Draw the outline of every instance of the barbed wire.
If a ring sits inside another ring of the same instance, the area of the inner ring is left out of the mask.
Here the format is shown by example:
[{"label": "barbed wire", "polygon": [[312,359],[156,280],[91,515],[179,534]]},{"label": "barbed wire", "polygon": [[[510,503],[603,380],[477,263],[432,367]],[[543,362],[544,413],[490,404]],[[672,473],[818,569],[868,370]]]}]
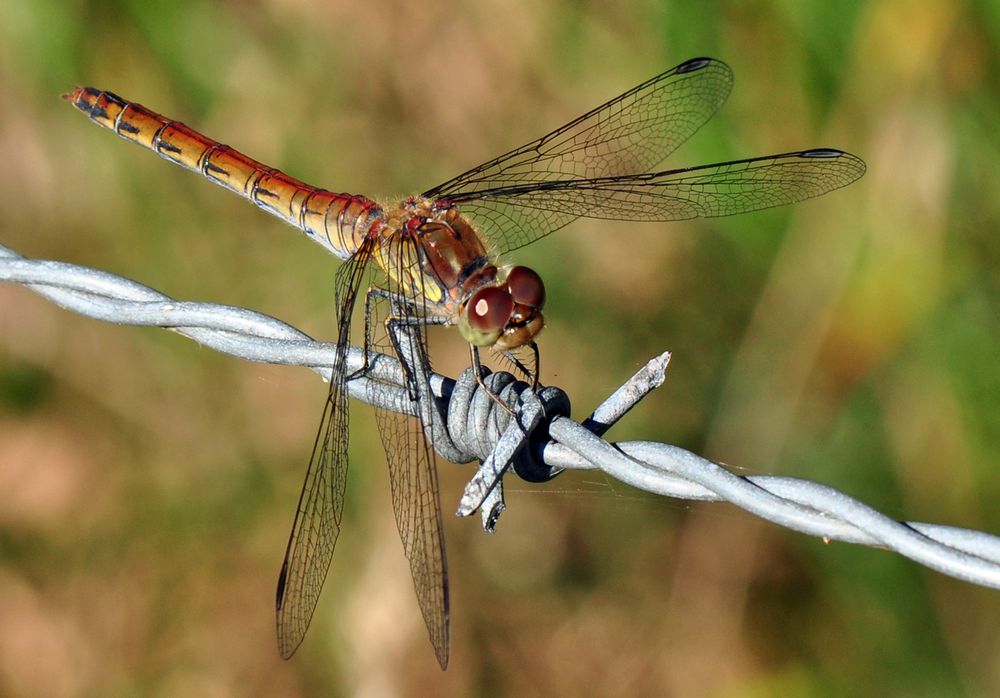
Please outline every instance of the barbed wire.
[{"label": "barbed wire", "polygon": [[[455,381],[433,373],[429,380],[439,418],[426,419],[436,451],[452,462],[482,461],[459,503],[458,515],[482,512],[484,528],[492,531],[503,508],[502,477],[511,466],[524,479],[543,482],[565,469],[597,469],[629,485],[659,495],[691,500],[728,502],[773,523],[830,541],[835,540],[888,549],[944,574],[987,587],[1000,588],[1000,537],[983,532],[937,524],[897,521],[831,487],[801,479],[772,476],[740,476],[711,461],[679,447],[651,441],[607,442],[601,435],[664,380],[669,353],[653,358],[580,423],[568,419],[569,401],[561,390],[549,387],[536,393],[508,373],[493,373],[485,380],[490,390],[515,408],[516,421],[490,397],[469,369]],[[143,284],[92,268],[54,261],[27,259],[0,244],[0,281],[20,283],[72,312],[117,324],[159,326],[181,333],[210,348],[251,361],[308,367],[328,380],[336,345],[317,341],[284,322],[242,307],[177,301]],[[405,389],[401,364],[390,356],[370,355],[368,368],[348,381],[349,394],[365,403],[414,415],[419,411]],[[353,373],[365,366],[362,349],[350,348],[347,371]]]}]

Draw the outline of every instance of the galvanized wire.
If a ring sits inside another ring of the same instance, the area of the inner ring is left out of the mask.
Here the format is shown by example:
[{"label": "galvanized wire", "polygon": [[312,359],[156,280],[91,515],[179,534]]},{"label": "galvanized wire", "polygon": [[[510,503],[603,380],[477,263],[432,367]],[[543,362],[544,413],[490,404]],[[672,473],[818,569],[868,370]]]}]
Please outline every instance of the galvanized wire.
[{"label": "galvanized wire", "polygon": [[[430,383],[441,419],[434,419],[432,441],[442,457],[455,462],[482,461],[461,500],[458,513],[467,515],[480,508],[484,527],[491,531],[503,507],[501,479],[510,465],[524,478],[543,481],[564,469],[597,469],[627,484],[660,495],[690,500],[726,501],[767,520],[813,536],[888,549],[945,574],[983,586],[1000,588],[1000,537],[983,532],[935,524],[896,521],[833,488],[801,479],[771,476],[738,476],[720,465],[678,447],[650,441],[608,443],[600,435],[648,393],[662,384],[669,355],[657,356],[616,391],[581,424],[568,418],[568,401],[560,390],[549,388],[537,394],[505,372],[488,376],[490,389],[516,407],[517,423],[483,391],[470,370],[456,381],[434,374]],[[68,310],[116,324],[157,326],[172,329],[218,351],[253,361],[308,367],[328,379],[335,345],[314,340],[282,321],[244,308],[206,303],[180,302],[139,283],[95,269],[60,262],[26,259],[0,244],[0,281],[20,283]],[[349,393],[361,401],[414,415],[416,410],[405,392],[400,364],[389,356],[370,357],[368,370],[349,381]],[[352,372],[363,367],[362,350],[351,348],[347,369]]]}]

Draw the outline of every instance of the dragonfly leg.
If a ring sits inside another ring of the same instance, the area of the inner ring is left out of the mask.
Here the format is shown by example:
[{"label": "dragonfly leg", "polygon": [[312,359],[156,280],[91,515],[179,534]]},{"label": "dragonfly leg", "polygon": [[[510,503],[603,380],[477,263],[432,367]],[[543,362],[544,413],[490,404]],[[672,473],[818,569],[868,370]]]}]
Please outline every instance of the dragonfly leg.
[{"label": "dragonfly leg", "polygon": [[536,342],[532,341],[530,345],[534,355],[534,371],[532,385],[532,391],[537,393],[539,387],[540,373],[540,353]]},{"label": "dragonfly leg", "polygon": [[432,316],[420,317],[407,317],[391,315],[385,318],[386,331],[403,368],[411,400],[420,399],[414,374],[415,371],[429,372],[430,368],[426,360],[426,347],[419,348],[413,345],[411,339],[407,336],[406,347],[411,349],[407,352],[399,335],[412,329],[428,325],[444,325],[448,323],[448,318]]},{"label": "dragonfly leg", "polygon": [[478,348],[474,345],[470,344],[470,353],[474,372],[479,386],[495,403],[501,407],[513,417],[516,418],[514,410],[509,406],[492,390],[485,384],[483,377],[483,370]]},{"label": "dragonfly leg", "polygon": [[371,321],[373,314],[372,304],[376,300],[385,300],[389,302],[390,310],[384,321],[385,330],[394,351],[401,364],[410,399],[415,401],[419,399],[419,392],[415,378],[415,372],[428,370],[426,364],[426,348],[423,344],[423,338],[411,335],[411,330],[417,330],[428,325],[448,325],[449,319],[442,316],[428,315],[412,300],[393,292],[379,288],[370,288],[366,296],[365,323],[365,367],[369,364],[369,346],[375,345],[370,336],[374,327]]},{"label": "dragonfly leg", "polygon": [[385,300],[389,302],[391,310],[384,322],[386,333],[392,344],[393,350],[400,362],[411,399],[418,399],[413,395],[414,377],[414,365],[417,357],[403,350],[403,344],[400,340],[399,329],[403,327],[418,327],[423,325],[446,324],[446,319],[433,316],[427,316],[419,312],[416,305],[411,300],[385,289],[372,287],[367,290],[365,301],[365,322],[363,352],[363,367],[354,375],[364,375],[371,367],[371,356],[376,345],[373,335],[375,324],[371,319],[375,317],[373,305],[376,301]]},{"label": "dragonfly leg", "polygon": [[503,356],[512,363],[514,367],[524,375],[532,383],[532,391],[537,393],[539,387],[540,367],[540,355],[537,343],[533,341],[529,345],[534,355],[533,362],[534,370],[525,365],[512,350],[503,352]]},{"label": "dragonfly leg", "polygon": [[372,317],[372,308],[373,298],[378,299],[388,296],[388,292],[381,289],[371,287],[366,291],[364,318],[365,318],[364,331],[363,354],[363,366],[348,378],[353,378],[359,376],[367,375],[370,369],[370,363],[371,347],[375,345],[372,336],[372,324],[370,320]]},{"label": "dragonfly leg", "polygon": [[531,392],[536,393],[538,392],[538,378],[542,373],[542,356],[538,351],[538,343],[533,341],[531,344],[531,350],[535,355],[535,371],[532,376],[531,385]]},{"label": "dragonfly leg", "polygon": [[399,359],[403,369],[409,398],[413,401],[419,400],[419,391],[413,374],[417,367],[411,364],[417,363],[413,355],[405,351],[397,333],[402,327],[409,328],[414,326],[406,322],[406,318],[402,318],[390,315],[386,318],[384,323],[387,334],[393,346],[394,352]]}]

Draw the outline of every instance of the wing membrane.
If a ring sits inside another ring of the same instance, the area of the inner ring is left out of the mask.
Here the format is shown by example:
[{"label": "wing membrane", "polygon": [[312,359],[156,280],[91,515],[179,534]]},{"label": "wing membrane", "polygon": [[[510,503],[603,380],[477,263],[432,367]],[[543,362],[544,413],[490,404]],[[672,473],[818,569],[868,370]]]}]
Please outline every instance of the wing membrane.
[{"label": "wing membrane", "polygon": [[[793,203],[818,196],[851,183],[865,174],[865,164],[856,156],[834,149],[813,149],[676,170],[583,180],[566,180],[527,185],[514,185],[487,191],[458,194],[450,198],[468,215],[486,228],[496,231],[496,239],[515,241],[517,247],[540,238],[579,217],[644,221],[669,221],[734,215]],[[500,253],[512,249],[501,245]]]},{"label": "wing membrane", "polygon": [[[428,377],[430,362],[427,353],[426,323],[435,321],[428,317],[426,296],[411,287],[405,292],[401,284],[392,283],[393,291],[389,295],[389,324],[386,328],[391,349],[404,365],[408,393],[418,404],[419,419],[385,409],[376,409],[376,418],[387,459],[395,520],[412,576],[419,605],[441,669],[447,668],[450,651],[449,602],[447,568],[437,473],[432,441],[434,421],[440,418],[434,408]],[[408,276],[406,269],[419,268],[418,252],[411,240],[398,238],[390,243],[397,251],[386,256],[398,267],[388,275],[394,281]],[[383,345],[381,350],[388,351],[390,347]]]},{"label": "wing membrane", "polygon": [[379,409],[376,416],[388,462],[394,512],[399,533],[410,568],[419,605],[436,655],[442,669],[447,667],[450,652],[449,599],[446,556],[435,459],[419,421],[415,418]]},{"label": "wing membrane", "polygon": [[[548,134],[468,171],[426,192],[424,197],[452,199],[458,193],[465,195],[504,188],[511,185],[563,180],[582,180],[646,172],[654,168],[708,120],[724,102],[732,88],[733,76],[728,65],[715,59],[699,58],[687,61],[643,83]],[[527,244],[530,240],[513,240],[508,243],[507,249]]]},{"label": "wing membrane", "polygon": [[301,643],[312,619],[329,568],[340,531],[348,466],[347,452],[349,433],[345,366],[350,336],[351,315],[372,246],[367,239],[356,254],[339,269],[336,277],[338,318],[338,347],[331,373],[330,387],[297,509],[279,578],[276,594],[276,619],[279,650],[283,658],[290,658]]}]

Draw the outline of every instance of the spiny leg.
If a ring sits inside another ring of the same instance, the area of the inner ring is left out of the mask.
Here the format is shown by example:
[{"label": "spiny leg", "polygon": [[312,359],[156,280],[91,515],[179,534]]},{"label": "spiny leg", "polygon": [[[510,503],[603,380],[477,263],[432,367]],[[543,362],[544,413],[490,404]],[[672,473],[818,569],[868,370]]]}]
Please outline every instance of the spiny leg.
[{"label": "spiny leg", "polygon": [[390,315],[385,318],[384,322],[386,333],[403,368],[407,386],[407,390],[411,400],[417,400],[420,396],[417,387],[416,372],[427,373],[430,369],[426,359],[426,347],[421,348],[413,345],[413,338],[409,331],[417,327],[427,325],[444,325],[448,322],[447,318],[434,316],[426,317],[410,317]]},{"label": "spiny leg", "polygon": [[[371,368],[371,349],[375,344],[374,340],[372,336],[373,324],[371,320],[373,316],[374,310],[372,306],[373,298],[387,298],[393,295],[383,289],[370,286],[365,295],[364,324],[363,357],[363,366],[348,378],[352,378],[367,375]],[[407,367],[404,364],[404,373]]]},{"label": "spiny leg", "polygon": [[537,392],[539,387],[540,371],[540,355],[537,343],[532,341],[529,346],[533,353],[533,363],[534,369],[529,368],[512,350],[502,352],[502,356],[506,359],[532,383],[532,392]]},{"label": "spiny leg", "polygon": [[540,353],[536,342],[532,341],[530,345],[534,355],[534,369],[532,385],[532,391],[537,393],[539,387],[540,375]]},{"label": "spiny leg", "polygon": [[448,325],[448,317],[429,315],[421,311],[415,302],[399,294],[380,288],[370,288],[366,294],[365,313],[365,370],[369,367],[370,347],[375,344],[371,335],[375,324],[371,321],[374,316],[373,302],[377,300],[387,300],[391,309],[383,322],[387,336],[401,365],[410,400],[418,400],[419,394],[416,390],[416,370],[426,371],[425,363],[426,347],[422,351],[413,345],[413,339],[408,329],[429,325]]},{"label": "spiny leg", "polygon": [[484,383],[483,370],[478,348],[474,345],[470,344],[470,354],[474,373],[479,386],[494,402],[505,410],[511,417],[516,419],[516,414],[513,408],[506,404],[499,395],[498,395]]}]

